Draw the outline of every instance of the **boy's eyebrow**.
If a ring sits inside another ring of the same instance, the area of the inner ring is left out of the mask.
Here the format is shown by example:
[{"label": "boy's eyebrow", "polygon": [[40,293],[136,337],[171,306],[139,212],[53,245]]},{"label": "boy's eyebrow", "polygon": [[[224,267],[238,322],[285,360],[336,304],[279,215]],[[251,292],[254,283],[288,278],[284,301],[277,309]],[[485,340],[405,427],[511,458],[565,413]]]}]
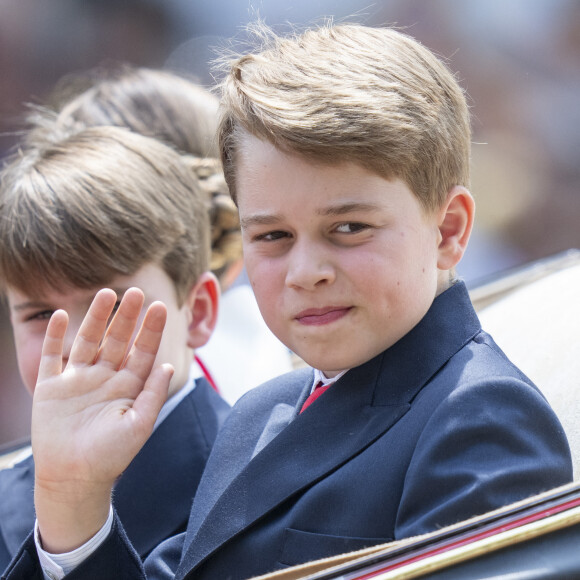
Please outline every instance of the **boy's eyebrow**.
[{"label": "boy's eyebrow", "polygon": [[[316,210],[316,214],[322,216],[338,216],[359,211],[373,211],[379,209],[379,204],[364,202],[346,202]],[[276,214],[258,214],[242,218],[240,221],[242,229],[254,225],[272,225],[280,222],[283,218]]]},{"label": "boy's eyebrow", "polygon": [[46,308],[50,305],[46,302],[35,300],[28,301],[13,305],[12,308],[15,311],[20,311],[29,309]]},{"label": "boy's eyebrow", "polygon": [[240,219],[240,224],[242,228],[246,228],[253,225],[271,225],[280,222],[282,218],[276,214],[256,214],[251,216]]},{"label": "boy's eyebrow", "polygon": [[379,205],[374,203],[362,202],[355,201],[357,202],[345,202],[325,208],[317,209],[316,214],[323,216],[338,216],[359,211],[371,211],[379,209]]}]

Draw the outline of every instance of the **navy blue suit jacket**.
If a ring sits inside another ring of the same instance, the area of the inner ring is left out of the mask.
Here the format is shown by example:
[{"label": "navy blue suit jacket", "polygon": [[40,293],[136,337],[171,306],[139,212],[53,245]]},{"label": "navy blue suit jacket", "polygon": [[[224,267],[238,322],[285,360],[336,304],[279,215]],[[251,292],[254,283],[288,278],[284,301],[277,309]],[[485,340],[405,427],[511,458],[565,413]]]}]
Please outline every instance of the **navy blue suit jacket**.
[{"label": "navy blue suit jacket", "polygon": [[[118,578],[240,580],[310,560],[426,532],[442,527],[568,482],[573,478],[570,453],[562,427],[540,392],[505,356],[488,335],[482,331],[463,283],[458,283],[438,297],[422,321],[395,345],[366,363],[349,371],[303,413],[296,414],[311,387],[312,370],[301,370],[276,379],[248,393],[234,407],[213,448],[193,504],[187,532],[163,543],[145,562],[145,572],[125,536],[118,518],[106,542],[66,579],[98,580]],[[29,538],[6,576],[9,580],[40,578],[35,548]]]},{"label": "navy blue suit jacket", "polygon": [[[204,378],[199,378],[192,392],[187,395],[159,426],[116,484],[114,495],[114,506],[134,547],[142,558],[163,540],[185,530],[194,494],[215,439],[231,408],[215,391]],[[4,570],[32,529],[35,521],[33,492],[34,480],[34,462],[31,456],[10,469],[0,470],[0,570]]]}]

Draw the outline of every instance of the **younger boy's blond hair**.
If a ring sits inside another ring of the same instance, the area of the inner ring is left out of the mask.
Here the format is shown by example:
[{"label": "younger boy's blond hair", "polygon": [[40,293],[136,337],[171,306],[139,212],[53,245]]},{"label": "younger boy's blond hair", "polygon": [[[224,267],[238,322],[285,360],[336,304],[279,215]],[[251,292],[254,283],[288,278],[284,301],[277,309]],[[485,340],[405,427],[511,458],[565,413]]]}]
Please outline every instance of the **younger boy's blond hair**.
[{"label": "younger boy's blond hair", "polygon": [[117,127],[93,127],[59,137],[53,134],[41,145],[17,152],[2,172],[0,186],[0,291],[10,287],[32,296],[47,288],[61,290],[69,287],[86,288],[105,286],[117,275],[132,275],[147,263],[155,263],[163,269],[175,285],[177,300],[180,305],[200,275],[208,269],[209,249],[209,225],[207,200],[187,159],[156,140]]},{"label": "younger boy's blond hair", "polygon": [[259,23],[256,31],[262,43],[259,51],[236,59],[222,85],[222,116],[218,133],[224,173],[232,196],[236,201],[236,158],[244,132],[268,141],[281,150],[294,153],[318,163],[354,162],[387,179],[399,178],[405,181],[427,210],[441,206],[451,188],[456,185],[469,186],[470,140],[469,114],[464,93],[447,67],[427,49],[415,40],[393,29],[364,27],[359,25],[327,25],[288,37],[278,37]]},{"label": "younger boy's blond hair", "polygon": [[210,267],[225,288],[231,267],[242,259],[241,238],[238,212],[231,199],[224,179],[217,149],[216,131],[218,118],[218,100],[215,95],[187,77],[165,70],[120,65],[109,69],[98,68],[78,75],[69,75],[60,80],[44,107],[32,106],[26,119],[27,131],[23,135],[24,145],[33,147],[46,141],[54,131],[77,131],[84,127],[109,125],[126,127],[136,133],[156,138],[183,155],[187,155],[201,186],[206,192],[210,201],[211,247]]}]

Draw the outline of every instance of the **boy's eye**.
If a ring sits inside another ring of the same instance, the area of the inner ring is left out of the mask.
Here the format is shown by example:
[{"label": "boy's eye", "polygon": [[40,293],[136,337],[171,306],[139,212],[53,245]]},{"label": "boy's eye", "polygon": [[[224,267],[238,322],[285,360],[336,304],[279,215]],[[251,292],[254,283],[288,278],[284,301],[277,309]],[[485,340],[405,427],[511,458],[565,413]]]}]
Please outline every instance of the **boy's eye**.
[{"label": "boy's eye", "polygon": [[258,235],[253,238],[257,241],[273,241],[288,237],[289,233],[282,231],[273,231]]},{"label": "boy's eye", "polygon": [[28,321],[38,321],[49,320],[52,315],[54,312],[54,310],[47,310],[49,309],[41,311],[32,313],[25,319]]},{"label": "boy's eye", "polygon": [[345,222],[347,223],[342,223],[338,225],[335,229],[336,232],[350,234],[359,232],[369,228],[367,224],[356,222]]}]

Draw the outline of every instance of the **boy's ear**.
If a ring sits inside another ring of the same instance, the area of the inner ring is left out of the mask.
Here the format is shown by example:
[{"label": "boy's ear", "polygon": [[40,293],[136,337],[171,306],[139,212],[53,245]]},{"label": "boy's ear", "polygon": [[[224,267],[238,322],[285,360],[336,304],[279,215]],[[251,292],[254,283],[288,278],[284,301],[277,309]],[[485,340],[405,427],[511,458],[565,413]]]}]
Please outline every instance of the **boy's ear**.
[{"label": "boy's ear", "polygon": [[185,306],[190,310],[191,318],[188,329],[188,346],[194,349],[198,348],[207,343],[216,325],[217,319],[220,290],[218,281],[212,272],[204,272],[190,291],[185,302]]},{"label": "boy's ear", "polygon": [[438,224],[440,236],[437,267],[441,270],[450,270],[456,266],[464,254],[472,229],[475,211],[475,205],[472,195],[464,186],[454,186],[449,192],[445,203],[438,213],[439,220]]}]

